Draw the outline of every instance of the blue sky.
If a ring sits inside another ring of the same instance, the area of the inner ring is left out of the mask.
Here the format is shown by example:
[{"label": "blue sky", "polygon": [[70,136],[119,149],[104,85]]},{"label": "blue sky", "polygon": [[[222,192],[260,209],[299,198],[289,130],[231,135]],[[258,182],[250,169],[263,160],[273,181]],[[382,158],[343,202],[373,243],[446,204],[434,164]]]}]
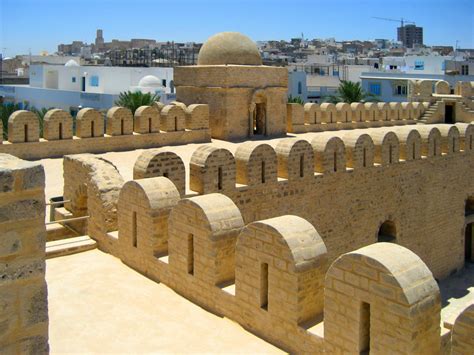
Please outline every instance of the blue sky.
[{"label": "blue sky", "polygon": [[201,1],[193,0],[0,0],[0,48],[4,56],[26,53],[31,49],[33,54],[44,50],[55,52],[59,43],[69,43],[73,40],[94,42],[96,28],[103,28],[105,41],[113,39],[148,38],[164,41],[168,40],[201,42],[218,31],[240,31],[255,40],[286,39],[300,36],[302,31],[307,39],[334,37],[338,40],[386,38],[395,40],[397,23],[373,19],[372,16],[409,19],[424,27],[424,39],[426,44],[454,45],[457,39],[461,48],[474,48],[474,0],[397,0],[393,1],[355,0],[310,1],[298,0],[205,0]]}]

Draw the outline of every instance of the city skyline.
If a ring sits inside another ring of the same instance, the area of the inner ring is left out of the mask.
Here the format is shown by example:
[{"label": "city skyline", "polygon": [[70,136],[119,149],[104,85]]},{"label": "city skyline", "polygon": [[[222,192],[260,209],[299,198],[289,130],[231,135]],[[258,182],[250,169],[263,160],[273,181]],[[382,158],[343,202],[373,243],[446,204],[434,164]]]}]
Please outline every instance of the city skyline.
[{"label": "city skyline", "polygon": [[134,2],[132,8],[129,1],[120,0],[95,2],[91,0],[80,0],[73,3],[55,0],[43,0],[40,7],[34,0],[1,0],[1,41],[0,48],[4,56],[12,56],[17,54],[38,53],[45,50],[51,53],[56,52],[58,44],[78,40],[93,44],[97,28],[103,29],[106,42],[113,39],[150,38],[158,41],[203,42],[214,33],[224,31],[236,31],[244,33],[254,40],[277,40],[298,37],[303,33],[305,38],[335,38],[339,40],[372,40],[376,38],[396,39],[398,23],[374,19],[373,17],[405,18],[424,28],[424,42],[428,45],[455,45],[457,40],[460,48],[474,48],[474,5],[469,1],[461,0],[453,4],[443,0],[434,1],[422,0],[412,2],[403,0],[395,4],[385,4],[381,7],[377,1],[368,0],[355,3],[348,0],[337,0],[331,3],[299,0],[290,2],[262,0],[258,1],[247,0],[220,2],[213,0],[195,2],[188,0],[181,1],[179,5],[172,5],[168,2],[144,0]]}]

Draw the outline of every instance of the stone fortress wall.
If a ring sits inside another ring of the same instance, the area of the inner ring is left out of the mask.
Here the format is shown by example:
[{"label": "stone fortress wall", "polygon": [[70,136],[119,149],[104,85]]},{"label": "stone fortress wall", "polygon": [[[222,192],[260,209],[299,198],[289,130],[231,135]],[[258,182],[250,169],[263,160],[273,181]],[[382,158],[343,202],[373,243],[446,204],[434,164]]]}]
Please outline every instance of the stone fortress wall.
[{"label": "stone fortress wall", "polygon": [[45,277],[45,254],[46,230],[44,222],[45,218],[45,177],[43,168],[40,164],[23,161],[10,155],[0,154],[0,353],[5,354],[43,354],[48,353],[48,312],[47,289]]},{"label": "stone fortress wall", "polygon": [[157,103],[153,106],[140,106],[133,116],[131,111],[122,107],[113,107],[107,111],[105,119],[100,112],[91,108],[83,108],[78,112],[76,120],[76,135],[73,136],[73,120],[70,114],[60,109],[53,109],[47,112],[44,118],[43,133],[43,138],[40,138],[39,120],[35,113],[24,110],[16,111],[10,116],[8,124],[8,141],[2,142],[2,128],[0,124],[0,153],[7,153],[25,159],[38,159],[50,157],[60,157],[66,154],[89,153],[98,153],[158,147],[164,145],[169,145],[210,142],[209,123],[209,105],[197,104],[186,106],[181,103],[176,102],[169,105],[165,105]]},{"label": "stone fortress wall", "polygon": [[[210,140],[209,125],[209,114],[207,105],[199,104],[187,106],[179,102],[164,106],[141,106],[133,116],[128,109],[121,107],[113,107],[108,110],[105,121],[99,112],[90,108],[83,109],[77,114],[76,135],[72,134],[73,118],[66,112],[59,109],[50,110],[44,117],[43,138],[40,138],[40,129],[38,119],[34,113],[24,110],[15,112],[9,119],[9,131],[8,140],[4,142],[0,133],[0,152],[10,154],[25,159],[37,159],[82,153],[98,153],[145,148],[154,148],[165,145],[170,145],[206,142]],[[422,116],[433,104],[426,102],[380,103],[326,104],[307,103],[306,105],[287,103],[287,133],[297,133],[330,131],[411,125],[419,123]],[[456,116],[458,122],[473,122],[474,114],[460,109],[461,113]],[[443,115],[444,103],[436,106],[436,111],[429,123],[438,123]]]},{"label": "stone fortress wall", "polygon": [[329,131],[344,129],[368,128],[426,123],[431,124],[444,122],[445,110],[445,105],[453,105],[455,121],[467,123],[474,121],[474,105],[471,98],[474,94],[474,83],[466,82],[458,82],[452,95],[447,81],[437,81],[433,86],[433,81],[429,80],[420,81],[413,81],[408,102],[394,102],[341,103],[336,104],[328,103],[319,104],[313,103],[300,104],[292,103],[287,104],[287,131],[294,133]]},{"label": "stone fortress wall", "polygon": [[[208,146],[199,147],[191,157],[189,186],[196,192],[185,195],[186,176],[184,164],[179,156],[163,149],[145,152],[137,161],[134,172],[135,180],[125,182],[111,163],[90,155],[67,156],[64,163],[66,207],[72,216],[90,214],[86,233],[98,241],[100,248],[119,257],[128,265],[152,279],[165,283],[184,296],[210,310],[235,320],[255,333],[289,351],[314,353],[327,349],[333,352],[363,350],[369,341],[371,349],[389,349],[407,353],[446,352],[455,333],[447,328],[440,329],[439,290],[433,278],[441,279],[464,266],[465,203],[474,201],[473,167],[474,126],[465,124],[386,127],[365,130],[318,133],[313,141],[291,138],[281,140],[275,148],[256,142],[241,143],[234,154],[224,149]],[[388,225],[395,243],[386,244],[376,243],[384,225]],[[367,333],[367,316],[378,330]],[[339,334],[341,328],[351,329],[354,333]],[[105,174],[110,178],[106,183],[100,176]]]},{"label": "stone fortress wall", "polygon": [[[211,37],[201,50],[197,67],[177,70],[176,92],[183,103],[138,109],[133,120],[128,110],[117,107],[108,111],[106,125],[98,112],[85,108],[78,114],[75,140],[66,113],[54,109],[45,116],[44,141],[39,141],[38,119],[25,110],[10,116],[9,141],[0,145],[0,294],[0,306],[8,312],[0,317],[0,350],[31,353],[47,352],[47,300],[44,279],[44,174],[40,166],[2,153],[8,148],[19,157],[35,158],[82,152],[120,150],[210,140],[210,136],[227,139],[284,134],[286,130],[294,132],[327,131],[265,143],[251,140],[238,145],[235,152],[209,145],[197,148],[189,163],[189,180],[182,157],[165,148],[146,151],[136,160],[132,180],[126,182],[111,162],[90,154],[64,155],[64,208],[56,208],[56,217],[83,217],[67,225],[97,241],[99,248],[120,258],[126,264],[155,281],[162,282],[204,308],[234,320],[261,337],[293,353],[379,353],[434,354],[462,353],[471,348],[474,319],[472,307],[466,308],[455,322],[440,324],[440,292],[435,278],[442,279],[464,266],[466,229],[473,217],[465,212],[474,210],[474,128],[469,108],[456,115],[456,124],[430,124],[443,122],[443,105],[472,105],[472,84],[459,84],[453,96],[442,83],[435,84],[436,93],[424,82],[414,82],[409,103],[324,104],[286,105],[286,71],[262,66],[260,54],[251,39],[236,33],[224,33]],[[267,91],[267,83],[273,71],[282,75]],[[202,99],[202,105],[189,105]]]}]

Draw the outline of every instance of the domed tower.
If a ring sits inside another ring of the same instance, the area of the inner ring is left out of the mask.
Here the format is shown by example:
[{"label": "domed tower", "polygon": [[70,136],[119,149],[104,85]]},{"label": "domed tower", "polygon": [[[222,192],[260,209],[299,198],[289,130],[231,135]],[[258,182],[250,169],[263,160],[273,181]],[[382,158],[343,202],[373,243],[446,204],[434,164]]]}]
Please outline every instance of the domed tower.
[{"label": "domed tower", "polygon": [[187,105],[198,103],[209,105],[211,134],[214,138],[228,140],[242,139],[256,135],[271,136],[282,135],[286,133],[286,106],[288,75],[287,68],[266,66],[262,65],[261,56],[255,43],[246,36],[235,32],[223,32],[210,37],[203,45],[199,53],[198,65],[194,66],[176,67],[174,73],[174,81],[176,88],[177,100]]}]

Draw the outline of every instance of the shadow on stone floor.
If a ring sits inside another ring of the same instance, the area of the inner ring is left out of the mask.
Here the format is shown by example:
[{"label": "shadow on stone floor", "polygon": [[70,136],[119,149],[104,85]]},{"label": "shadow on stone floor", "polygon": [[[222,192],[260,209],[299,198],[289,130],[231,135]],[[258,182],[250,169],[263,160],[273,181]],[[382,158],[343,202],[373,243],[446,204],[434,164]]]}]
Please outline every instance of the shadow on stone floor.
[{"label": "shadow on stone floor", "polygon": [[453,298],[458,299],[464,297],[470,293],[474,293],[474,262],[466,262],[465,267],[459,272],[441,281],[439,285],[441,293],[442,307],[449,305],[449,299]]}]

